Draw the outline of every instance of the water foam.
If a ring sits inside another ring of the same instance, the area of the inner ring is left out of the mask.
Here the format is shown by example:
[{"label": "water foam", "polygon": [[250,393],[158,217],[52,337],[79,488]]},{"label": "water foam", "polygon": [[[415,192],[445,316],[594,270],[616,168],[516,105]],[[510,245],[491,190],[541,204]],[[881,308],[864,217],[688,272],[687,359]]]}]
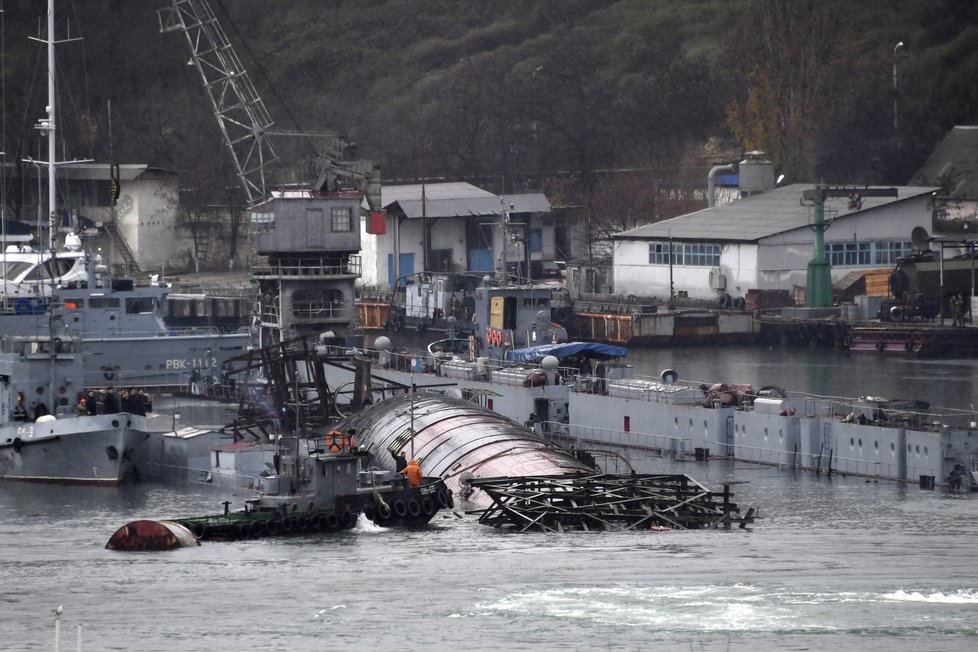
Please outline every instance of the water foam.
[{"label": "water foam", "polygon": [[946,592],[938,591],[930,592],[897,590],[883,595],[883,599],[901,602],[922,602],[942,604],[978,604],[978,590],[968,589],[961,590]]}]

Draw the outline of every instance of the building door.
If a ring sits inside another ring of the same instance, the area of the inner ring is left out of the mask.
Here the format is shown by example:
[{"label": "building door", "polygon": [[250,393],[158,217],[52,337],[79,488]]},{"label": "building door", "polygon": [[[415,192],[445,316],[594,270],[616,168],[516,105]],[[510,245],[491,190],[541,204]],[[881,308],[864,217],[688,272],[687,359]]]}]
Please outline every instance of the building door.
[{"label": "building door", "polygon": [[[399,273],[402,278],[414,273],[414,253],[401,253],[399,256]],[[390,289],[394,289],[395,281],[394,275],[395,269],[393,258],[393,254],[388,254],[388,281]],[[403,278],[399,281],[399,287],[404,287],[405,283]]]}]

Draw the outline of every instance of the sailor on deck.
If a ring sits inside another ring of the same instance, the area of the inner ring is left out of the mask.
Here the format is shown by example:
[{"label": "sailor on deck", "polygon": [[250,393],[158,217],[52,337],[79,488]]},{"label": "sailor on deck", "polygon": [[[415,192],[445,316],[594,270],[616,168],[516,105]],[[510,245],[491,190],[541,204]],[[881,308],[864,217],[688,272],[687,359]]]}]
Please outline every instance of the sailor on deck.
[{"label": "sailor on deck", "polygon": [[397,473],[400,473],[407,467],[408,463],[406,458],[403,452],[397,452],[399,453],[390,452],[395,461],[395,469]]},{"label": "sailor on deck", "polygon": [[420,487],[423,474],[417,459],[411,459],[408,464],[400,473],[404,475],[407,479],[409,487]]}]

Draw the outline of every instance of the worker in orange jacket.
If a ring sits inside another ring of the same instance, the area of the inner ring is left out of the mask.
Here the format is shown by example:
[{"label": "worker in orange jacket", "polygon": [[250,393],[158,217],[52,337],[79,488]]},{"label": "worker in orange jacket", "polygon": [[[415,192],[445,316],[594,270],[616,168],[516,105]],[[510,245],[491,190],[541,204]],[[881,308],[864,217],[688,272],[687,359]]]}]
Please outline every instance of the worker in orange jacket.
[{"label": "worker in orange jacket", "polygon": [[416,459],[411,459],[406,467],[398,473],[406,476],[409,487],[420,487],[423,475],[420,465]]}]

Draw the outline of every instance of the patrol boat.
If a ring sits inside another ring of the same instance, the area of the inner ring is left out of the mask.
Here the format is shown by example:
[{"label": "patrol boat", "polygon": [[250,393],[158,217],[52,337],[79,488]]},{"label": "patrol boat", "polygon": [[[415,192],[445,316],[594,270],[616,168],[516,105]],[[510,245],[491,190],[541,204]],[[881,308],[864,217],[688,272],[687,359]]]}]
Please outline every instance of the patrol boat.
[{"label": "patrol boat", "polygon": [[146,285],[136,285],[133,279],[115,279],[110,277],[105,266],[84,250],[84,234],[68,233],[61,249],[36,251],[25,246],[9,246],[2,256],[3,293],[0,297],[0,335],[49,334],[57,339],[75,338],[85,352],[83,375],[77,380],[87,386],[148,387],[179,389],[196,394],[213,393],[212,389],[224,389],[224,374],[232,367],[230,360],[247,352],[250,335],[248,331],[227,333],[214,328],[172,329],[164,322],[163,311],[170,288],[156,280]]},{"label": "patrol boat", "polygon": [[76,407],[81,385],[83,356],[79,340],[5,336],[0,339],[0,479],[38,482],[113,486],[138,477],[133,455],[148,437],[145,416],[129,413],[79,414]]}]

